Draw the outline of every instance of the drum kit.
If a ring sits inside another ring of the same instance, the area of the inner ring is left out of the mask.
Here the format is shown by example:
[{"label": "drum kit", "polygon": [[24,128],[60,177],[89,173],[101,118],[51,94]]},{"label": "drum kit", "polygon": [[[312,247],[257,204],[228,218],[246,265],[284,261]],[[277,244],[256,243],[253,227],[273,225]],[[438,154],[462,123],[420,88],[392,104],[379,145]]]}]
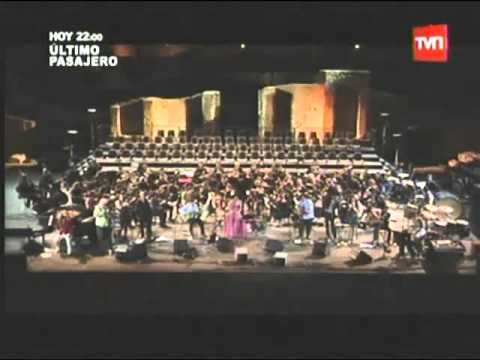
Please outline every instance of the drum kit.
[{"label": "drum kit", "polygon": [[460,213],[457,207],[446,205],[426,205],[424,209],[422,210],[421,215],[427,222],[429,237],[447,239],[463,239],[469,236],[470,232],[470,226],[468,221],[459,218]]}]

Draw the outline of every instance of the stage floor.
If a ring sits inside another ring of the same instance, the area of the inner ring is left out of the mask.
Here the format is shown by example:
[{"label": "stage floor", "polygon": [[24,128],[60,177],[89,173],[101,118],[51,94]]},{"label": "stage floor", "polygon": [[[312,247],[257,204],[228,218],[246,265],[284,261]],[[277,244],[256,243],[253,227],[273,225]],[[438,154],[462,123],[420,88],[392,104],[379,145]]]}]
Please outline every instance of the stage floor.
[{"label": "stage floor", "polygon": [[[296,234],[292,226],[268,227],[264,233],[250,234],[247,239],[235,240],[235,247],[247,247],[249,261],[245,264],[236,264],[233,253],[220,253],[214,244],[205,244],[205,240],[199,239],[189,240],[189,244],[197,249],[199,256],[192,261],[173,254],[173,239],[189,239],[188,226],[184,224],[171,224],[169,230],[154,226],[154,234],[158,239],[148,245],[148,259],[133,263],[120,263],[112,256],[93,256],[87,255],[75,257],[62,258],[57,252],[55,240],[59,235],[50,233],[46,238],[50,248],[43,256],[28,258],[28,270],[36,272],[67,272],[71,271],[88,272],[188,272],[196,271],[245,272],[322,272],[387,273],[424,273],[421,259],[395,258],[399,249],[394,245],[389,253],[385,253],[383,248],[363,248],[363,244],[372,240],[372,231],[360,231],[356,243],[350,247],[346,244],[330,247],[328,256],[322,258],[312,257],[312,245],[305,243],[301,245],[295,245],[292,240]],[[269,239],[281,240],[288,255],[287,266],[279,267],[272,264],[272,256],[264,252],[264,244]],[[355,265],[351,263],[352,254],[361,249],[365,250],[372,258],[372,263],[364,265]],[[475,260],[467,258],[458,266],[459,273],[475,274]],[[325,239],[325,233],[323,225],[316,225],[313,230],[312,239]],[[207,233],[213,224],[209,222],[206,226]]]}]

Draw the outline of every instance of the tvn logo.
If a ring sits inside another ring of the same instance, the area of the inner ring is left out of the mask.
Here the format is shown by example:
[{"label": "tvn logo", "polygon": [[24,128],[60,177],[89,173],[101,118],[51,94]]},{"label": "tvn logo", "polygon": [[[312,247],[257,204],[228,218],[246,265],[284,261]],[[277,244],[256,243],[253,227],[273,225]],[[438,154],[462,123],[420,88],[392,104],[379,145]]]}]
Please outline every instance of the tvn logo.
[{"label": "tvn logo", "polygon": [[448,62],[448,25],[430,25],[423,27],[415,27],[413,30],[413,55],[414,61],[429,62]]}]

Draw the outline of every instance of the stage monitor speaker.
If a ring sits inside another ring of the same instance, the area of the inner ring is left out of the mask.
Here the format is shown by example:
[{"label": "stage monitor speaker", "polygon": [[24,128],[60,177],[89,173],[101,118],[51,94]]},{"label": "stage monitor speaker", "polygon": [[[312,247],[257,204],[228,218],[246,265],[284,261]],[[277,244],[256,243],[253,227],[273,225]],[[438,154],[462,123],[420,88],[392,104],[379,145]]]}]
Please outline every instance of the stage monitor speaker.
[{"label": "stage monitor speaker", "polygon": [[427,251],[425,255],[425,259],[422,264],[424,269],[427,274],[456,274],[458,271],[458,264],[461,259],[464,255],[457,252],[449,252]]},{"label": "stage monitor speaker", "polygon": [[235,261],[238,263],[247,263],[248,259],[248,249],[245,247],[239,247],[235,248]]},{"label": "stage monitor speaker", "polygon": [[225,253],[229,253],[234,252],[234,244],[232,240],[227,238],[221,237],[217,240],[217,248],[220,252]]},{"label": "stage monitor speaker", "polygon": [[321,242],[315,241],[313,245],[312,252],[312,256],[319,257],[321,257],[322,258],[327,256],[328,248],[327,242],[325,241]]},{"label": "stage monitor speaker", "polygon": [[372,263],[372,258],[368,253],[363,250],[361,250],[355,253],[354,254],[352,261],[353,259],[353,264],[356,265],[366,265]]},{"label": "stage monitor speaker", "polygon": [[284,250],[284,246],[282,242],[278,240],[268,239],[265,245],[265,252],[274,254],[272,253],[280,252]]},{"label": "stage monitor speaker", "polygon": [[188,252],[189,247],[188,245],[188,241],[185,239],[175,239],[173,243],[173,251],[175,255],[182,255]]},{"label": "stage monitor speaker", "polygon": [[287,265],[288,253],[284,252],[276,252],[274,255],[273,259],[273,263],[274,265],[283,267]]}]

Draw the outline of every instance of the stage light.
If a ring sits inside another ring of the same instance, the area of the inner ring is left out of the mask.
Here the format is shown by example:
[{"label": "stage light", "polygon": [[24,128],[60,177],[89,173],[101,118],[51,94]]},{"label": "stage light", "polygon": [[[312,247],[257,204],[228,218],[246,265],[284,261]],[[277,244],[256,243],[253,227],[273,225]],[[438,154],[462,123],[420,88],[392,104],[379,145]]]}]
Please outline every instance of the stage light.
[{"label": "stage light", "polygon": [[247,46],[243,43],[240,45],[241,49],[245,49],[246,47]]},{"label": "stage light", "polygon": [[360,44],[355,44],[354,48],[357,50],[360,49]]},{"label": "stage light", "polygon": [[79,134],[78,133],[78,131],[76,130],[68,130],[67,133],[73,135]]},{"label": "stage light", "polygon": [[380,112],[380,116],[384,117],[388,117],[390,114],[386,112],[382,112],[381,114]]},{"label": "stage light", "polygon": [[89,108],[86,110],[90,113],[95,113],[96,111],[96,109],[94,108]]},{"label": "stage light", "polygon": [[402,137],[402,134],[400,133],[395,133],[394,132],[393,137],[399,138],[397,137]]}]

